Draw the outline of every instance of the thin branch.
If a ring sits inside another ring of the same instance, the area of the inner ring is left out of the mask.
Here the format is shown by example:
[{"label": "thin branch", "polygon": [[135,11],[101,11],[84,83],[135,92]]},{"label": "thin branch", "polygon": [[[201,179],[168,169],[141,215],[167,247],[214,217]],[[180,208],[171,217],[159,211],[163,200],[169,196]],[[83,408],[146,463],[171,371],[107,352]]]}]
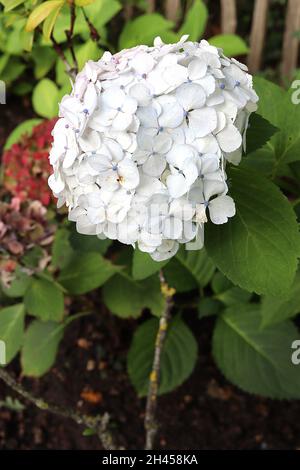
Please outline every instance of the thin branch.
[{"label": "thin branch", "polygon": [[158,427],[156,416],[158,388],[160,381],[160,374],[161,358],[165,341],[173,303],[173,297],[175,290],[169,287],[166,282],[162,271],[160,271],[161,290],[166,300],[166,304],[165,309],[160,319],[159,326],[156,338],[153,364],[151,373],[149,379],[149,384],[146,407],[145,422],[144,422],[146,433],[146,438],[145,449],[149,451],[153,449]]},{"label": "thin branch", "polygon": [[84,8],[82,8],[82,11],[86,22],[89,28],[90,32],[90,36],[93,41],[98,43],[99,40],[100,42],[100,36],[97,30],[93,24],[88,17],[86,13]]},{"label": "thin branch", "polygon": [[117,448],[115,444],[111,433],[108,428],[109,421],[109,417],[108,413],[105,413],[101,416],[95,416],[95,417],[79,413],[76,410],[55,404],[51,404],[47,402],[42,398],[34,396],[20,384],[8,373],[4,369],[0,367],[0,378],[12,389],[24,398],[34,404],[38,408],[42,410],[48,411],[53,414],[68,418],[80,425],[83,425],[95,431],[105,450],[116,450]]},{"label": "thin branch", "polygon": [[76,75],[75,71],[72,67],[67,59],[65,54],[62,48],[59,43],[55,40],[53,33],[52,33],[50,37],[53,47],[55,51],[58,55],[62,61],[65,67],[66,72],[70,77],[73,81],[75,79]]},{"label": "thin branch", "polygon": [[70,0],[70,29],[65,31],[68,43],[68,47],[70,51],[72,58],[74,66],[73,67],[73,73],[76,75],[78,72],[78,64],[74,49],[73,42],[74,29],[76,18],[76,13],[75,4],[74,0]]}]

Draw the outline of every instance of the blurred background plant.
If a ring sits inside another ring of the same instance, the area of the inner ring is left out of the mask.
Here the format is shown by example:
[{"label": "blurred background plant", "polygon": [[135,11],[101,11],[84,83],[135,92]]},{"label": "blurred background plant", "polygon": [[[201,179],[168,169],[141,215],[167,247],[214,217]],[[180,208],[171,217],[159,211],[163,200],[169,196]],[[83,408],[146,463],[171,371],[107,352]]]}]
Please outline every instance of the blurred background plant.
[{"label": "blurred background plant", "polygon": [[[295,258],[298,248],[296,237],[297,227],[293,210],[300,216],[299,108],[292,104],[290,92],[265,79],[288,84],[293,76],[297,76],[300,21],[300,2],[294,0],[220,1],[184,0],[134,0],[121,2],[117,0],[2,0],[0,15],[0,78],[7,86],[7,106],[3,107],[0,224],[0,338],[7,343],[7,360],[25,376],[40,378],[54,366],[65,331],[70,323],[101,308],[113,318],[127,319],[131,340],[126,365],[118,363],[117,367],[125,369],[139,397],[147,395],[159,317],[167,306],[157,274],[161,269],[169,286],[175,290],[175,306],[161,362],[160,394],[174,390],[190,376],[198,360],[198,339],[186,320],[197,322],[210,317],[214,322],[212,350],[215,361],[226,377],[243,390],[273,398],[300,398],[300,381],[289,359],[291,341],[298,335],[294,320],[300,312],[299,274],[293,279],[296,269]],[[237,253],[243,252],[249,232],[254,241],[249,249],[247,266],[233,266],[233,255],[227,247],[214,255],[214,247],[231,238],[227,232],[209,232],[207,250],[193,252],[181,250],[168,262],[154,263],[148,255],[94,236],[79,235],[68,220],[64,208],[57,210],[47,184],[50,168],[48,160],[52,129],[58,112],[58,104],[63,95],[71,91],[71,80],[88,59],[98,60],[106,49],[113,52],[140,44],[151,45],[157,35],[167,42],[175,42],[186,33],[194,42],[204,38],[217,47],[222,47],[226,55],[238,57],[247,62],[251,70],[262,76],[254,80],[260,99],[260,109],[251,118],[247,142],[247,152],[238,177],[232,172],[229,183],[237,201],[241,201],[242,222],[237,216],[233,221],[237,236],[232,243]],[[258,216],[254,192],[263,201],[270,201],[270,207],[262,207],[262,216]],[[0,406],[21,409],[9,396]],[[272,243],[268,253],[262,255],[266,232]],[[92,402],[101,398],[88,391],[81,394]],[[242,181],[247,195],[238,194],[237,181]],[[286,232],[291,234],[287,245],[281,229],[283,223]],[[249,171],[259,171],[259,178]]]}]

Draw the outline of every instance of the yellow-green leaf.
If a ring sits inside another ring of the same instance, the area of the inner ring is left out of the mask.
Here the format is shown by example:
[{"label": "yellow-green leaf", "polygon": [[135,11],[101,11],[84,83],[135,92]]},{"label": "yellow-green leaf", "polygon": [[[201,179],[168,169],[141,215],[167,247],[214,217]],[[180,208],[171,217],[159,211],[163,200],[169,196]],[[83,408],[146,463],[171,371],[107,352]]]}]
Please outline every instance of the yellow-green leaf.
[{"label": "yellow-green leaf", "polygon": [[43,27],[43,35],[46,40],[49,40],[55,24],[57,18],[63,5],[63,2],[62,4],[52,11],[49,15],[44,22]]},{"label": "yellow-green leaf", "polygon": [[54,11],[61,8],[65,2],[65,0],[51,0],[44,2],[38,6],[38,7],[33,10],[28,19],[26,26],[26,31],[32,31],[42,22]]}]

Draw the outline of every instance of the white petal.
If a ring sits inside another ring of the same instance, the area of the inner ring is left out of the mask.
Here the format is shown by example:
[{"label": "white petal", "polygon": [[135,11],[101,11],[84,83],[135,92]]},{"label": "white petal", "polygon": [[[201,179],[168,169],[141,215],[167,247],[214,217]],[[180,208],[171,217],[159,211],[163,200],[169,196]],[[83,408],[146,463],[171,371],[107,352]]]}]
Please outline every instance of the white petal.
[{"label": "white petal", "polygon": [[197,108],[201,108],[205,104],[206,96],[205,92],[201,86],[193,83],[185,83],[179,87],[176,91],[176,97],[178,101],[186,112],[187,111]]},{"label": "white petal", "polygon": [[226,127],[220,132],[216,135],[216,137],[222,150],[225,152],[231,152],[237,149],[241,146],[242,142],[242,137],[240,133],[236,127],[232,124],[228,123]]},{"label": "white petal", "polygon": [[236,213],[234,201],[230,196],[226,195],[222,195],[210,201],[209,206],[210,220],[215,224],[222,224],[227,222],[229,217],[233,217]]},{"label": "white petal", "polygon": [[203,61],[200,59],[194,59],[189,63],[188,68],[188,75],[190,80],[193,80],[201,78],[205,76],[207,68],[207,64]]},{"label": "white petal", "polygon": [[189,113],[189,126],[193,131],[197,137],[204,137],[214,131],[217,126],[217,115],[216,110],[212,108],[205,107],[203,108],[194,110]]},{"label": "white petal", "polygon": [[177,173],[178,174],[172,174],[167,177],[167,179],[166,183],[171,196],[172,197],[176,198],[180,197],[186,193],[189,189],[190,186],[188,185],[185,177],[181,174]]},{"label": "white petal", "polygon": [[143,165],[143,170],[147,175],[156,177],[160,177],[166,166],[166,160],[164,156],[157,154],[153,154],[149,156],[149,157]]},{"label": "white petal", "polygon": [[155,63],[153,58],[150,54],[143,52],[137,54],[131,62],[131,65],[136,72],[141,75],[146,74],[147,74],[151,71],[154,66]]}]

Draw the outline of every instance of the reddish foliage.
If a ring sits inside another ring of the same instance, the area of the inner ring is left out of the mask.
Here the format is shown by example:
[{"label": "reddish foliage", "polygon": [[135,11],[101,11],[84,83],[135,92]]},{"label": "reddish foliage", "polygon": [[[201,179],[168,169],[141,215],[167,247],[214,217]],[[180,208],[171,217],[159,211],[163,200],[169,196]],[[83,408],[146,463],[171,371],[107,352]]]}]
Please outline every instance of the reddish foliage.
[{"label": "reddish foliage", "polygon": [[51,132],[57,119],[53,119],[43,122],[34,128],[30,136],[26,134],[8,150],[4,152],[3,156],[4,178],[4,185],[5,189],[22,201],[31,200],[38,200],[44,205],[49,205],[52,197],[47,181],[52,171],[49,163],[48,156],[52,140]]}]

